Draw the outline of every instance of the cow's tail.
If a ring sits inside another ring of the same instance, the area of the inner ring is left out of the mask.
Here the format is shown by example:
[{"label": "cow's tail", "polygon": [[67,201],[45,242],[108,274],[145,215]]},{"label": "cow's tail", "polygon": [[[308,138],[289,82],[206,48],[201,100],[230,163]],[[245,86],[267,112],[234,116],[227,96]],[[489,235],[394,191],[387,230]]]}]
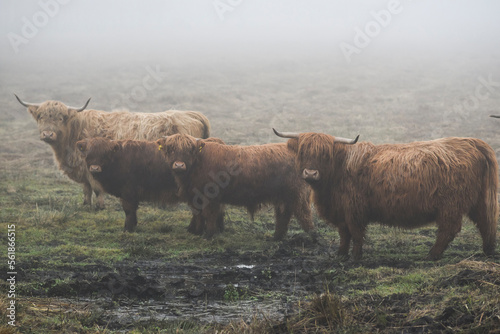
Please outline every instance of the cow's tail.
[{"label": "cow's tail", "polygon": [[485,158],[486,162],[485,172],[483,176],[480,200],[476,208],[476,215],[479,219],[474,220],[481,234],[483,241],[483,250],[487,255],[491,255],[495,252],[496,236],[499,211],[498,198],[498,187],[499,183],[498,164],[495,153],[489,145],[482,141],[475,146],[481,151]]},{"label": "cow's tail", "polygon": [[195,112],[193,116],[195,118],[201,122],[203,126],[203,134],[202,139],[205,139],[210,137],[210,133],[211,127],[210,123],[207,117],[203,114],[199,112]]}]

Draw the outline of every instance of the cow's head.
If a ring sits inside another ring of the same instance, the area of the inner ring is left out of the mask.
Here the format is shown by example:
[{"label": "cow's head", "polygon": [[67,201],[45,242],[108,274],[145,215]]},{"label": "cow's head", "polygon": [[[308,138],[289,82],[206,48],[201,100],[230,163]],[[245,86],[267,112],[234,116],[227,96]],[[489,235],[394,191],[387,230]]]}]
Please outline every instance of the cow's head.
[{"label": "cow's head", "polygon": [[24,106],[28,108],[28,111],[37,122],[40,134],[40,139],[50,144],[56,144],[57,142],[64,141],[64,137],[72,130],[68,126],[68,121],[72,118],[79,112],[83,111],[87,106],[90,100],[89,98],[83,107],[77,108],[69,107],[58,101],[48,101],[38,104],[29,103],[22,101],[16,94],[15,97]]},{"label": "cow's head", "polygon": [[351,145],[358,142],[359,134],[354,140],[340,137],[334,137],[329,135],[318,133],[302,133],[280,132],[274,129],[273,130],[277,136],[285,138],[290,138],[288,142],[288,148],[296,154],[296,166],[302,178],[310,183],[315,183],[322,179],[330,171],[335,168],[336,163],[334,160],[335,153],[334,148],[336,143]]},{"label": "cow's head", "polygon": [[111,140],[107,138],[89,138],[77,142],[76,145],[77,150],[82,154],[85,159],[88,170],[94,175],[108,171],[110,164],[115,160],[116,156],[121,149],[121,145],[119,142]]},{"label": "cow's head", "polygon": [[168,166],[176,173],[183,173],[189,171],[196,160],[198,155],[203,149],[205,145],[205,141],[201,139],[197,139],[189,135],[183,134],[177,134],[157,140],[158,149],[164,153]]}]

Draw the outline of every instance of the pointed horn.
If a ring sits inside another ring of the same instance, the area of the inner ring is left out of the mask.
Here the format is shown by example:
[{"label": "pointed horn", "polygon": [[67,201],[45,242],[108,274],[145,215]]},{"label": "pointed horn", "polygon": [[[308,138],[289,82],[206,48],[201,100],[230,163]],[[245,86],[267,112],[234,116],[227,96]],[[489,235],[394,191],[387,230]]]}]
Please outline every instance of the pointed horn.
[{"label": "pointed horn", "polygon": [[69,107],[68,105],[68,109],[73,109],[77,112],[80,112],[84,110],[88,105],[91,99],[92,98],[89,98],[83,107],[79,108]]},{"label": "pointed horn", "polygon": [[284,138],[297,138],[299,137],[299,133],[289,132],[280,132],[273,128],[274,133],[278,136]]},{"label": "pointed horn", "polygon": [[500,115],[490,115],[490,117],[495,118],[500,118]]},{"label": "pointed horn", "polygon": [[26,107],[34,106],[38,106],[38,104],[28,103],[23,101],[15,94],[14,94],[16,98],[19,102],[22,105]]},{"label": "pointed horn", "polygon": [[356,143],[358,141],[359,137],[359,135],[356,135],[358,136],[354,139],[350,139],[339,137],[335,137],[334,143],[335,142],[342,143],[351,145]]}]

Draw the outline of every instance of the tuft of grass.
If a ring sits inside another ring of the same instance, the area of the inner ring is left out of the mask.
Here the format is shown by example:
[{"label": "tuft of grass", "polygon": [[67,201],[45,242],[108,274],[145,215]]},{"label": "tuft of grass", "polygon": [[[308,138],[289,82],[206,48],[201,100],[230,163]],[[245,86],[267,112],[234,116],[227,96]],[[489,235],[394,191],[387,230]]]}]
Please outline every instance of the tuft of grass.
[{"label": "tuft of grass", "polygon": [[328,291],[327,292],[314,296],[307,306],[305,306],[305,310],[300,312],[297,320],[293,320],[289,327],[293,332],[304,329],[317,330],[324,333],[336,331],[346,326],[350,322],[349,312],[341,301],[339,297]]},{"label": "tuft of grass", "polygon": [[242,333],[250,334],[283,333],[327,333],[340,332],[348,327],[352,322],[351,310],[346,307],[339,297],[328,291],[327,292],[313,296],[309,302],[300,303],[298,313],[283,322],[269,319],[264,315],[261,319],[256,316],[248,323],[243,320],[231,323],[225,326],[217,326],[205,333],[237,334]]}]

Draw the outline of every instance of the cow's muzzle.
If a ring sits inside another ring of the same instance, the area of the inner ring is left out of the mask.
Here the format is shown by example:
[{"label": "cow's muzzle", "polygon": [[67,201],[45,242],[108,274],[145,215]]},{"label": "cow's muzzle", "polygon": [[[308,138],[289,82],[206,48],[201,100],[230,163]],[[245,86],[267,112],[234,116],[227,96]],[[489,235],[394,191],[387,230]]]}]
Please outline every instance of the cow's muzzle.
[{"label": "cow's muzzle", "polygon": [[307,181],[318,181],[320,178],[320,174],[318,170],[303,169],[302,178]]},{"label": "cow's muzzle", "polygon": [[55,142],[57,139],[57,135],[55,132],[51,131],[42,131],[40,135],[40,139],[48,143]]},{"label": "cow's muzzle", "polygon": [[101,166],[97,165],[92,165],[89,167],[89,171],[93,174],[97,173],[101,173],[102,171],[102,170]]},{"label": "cow's muzzle", "polygon": [[172,169],[175,171],[186,171],[186,164],[184,162],[176,161],[175,161],[172,166]]}]

